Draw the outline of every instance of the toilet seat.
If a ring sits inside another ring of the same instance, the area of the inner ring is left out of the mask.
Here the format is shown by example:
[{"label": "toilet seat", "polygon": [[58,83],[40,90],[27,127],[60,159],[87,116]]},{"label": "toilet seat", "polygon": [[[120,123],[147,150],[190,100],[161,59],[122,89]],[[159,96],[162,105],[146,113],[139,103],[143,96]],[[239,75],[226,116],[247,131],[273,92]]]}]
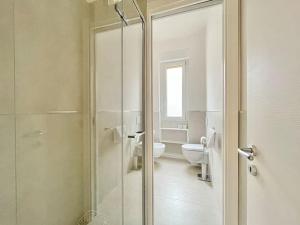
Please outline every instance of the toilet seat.
[{"label": "toilet seat", "polygon": [[182,149],[188,151],[204,151],[204,146],[201,144],[184,144],[183,146],[182,144]]}]

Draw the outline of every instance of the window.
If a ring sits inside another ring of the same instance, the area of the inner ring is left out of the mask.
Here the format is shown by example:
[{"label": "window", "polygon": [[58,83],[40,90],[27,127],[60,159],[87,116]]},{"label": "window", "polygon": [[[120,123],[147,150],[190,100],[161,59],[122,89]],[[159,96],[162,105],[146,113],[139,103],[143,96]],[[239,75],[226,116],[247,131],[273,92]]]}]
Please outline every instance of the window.
[{"label": "window", "polygon": [[185,120],[185,65],[185,61],[177,61],[175,62],[166,62],[162,63],[161,80],[161,105],[162,119],[167,120]]},{"label": "window", "polygon": [[183,68],[181,67],[175,67],[173,68],[168,68],[166,72],[166,90],[167,94],[166,98],[167,108],[167,117],[182,117],[182,87],[183,87],[182,82],[183,76],[182,71],[183,73]]}]

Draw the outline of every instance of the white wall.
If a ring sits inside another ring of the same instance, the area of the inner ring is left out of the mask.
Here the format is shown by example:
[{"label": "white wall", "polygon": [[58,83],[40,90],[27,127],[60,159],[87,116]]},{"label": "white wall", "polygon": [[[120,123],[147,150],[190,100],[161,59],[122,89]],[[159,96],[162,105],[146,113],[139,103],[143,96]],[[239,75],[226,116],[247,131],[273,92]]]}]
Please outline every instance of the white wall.
[{"label": "white wall", "polygon": [[187,36],[183,38],[176,38],[176,36],[172,39],[164,40],[160,41],[159,34],[154,39],[155,41],[153,47],[153,66],[154,106],[154,111],[157,112],[159,111],[159,97],[160,93],[159,89],[160,81],[160,64],[162,61],[186,58],[188,61],[186,77],[187,85],[187,111],[205,111],[206,107],[206,49],[205,45],[206,37],[206,32],[204,27],[200,32],[191,36]]},{"label": "white wall", "polygon": [[210,7],[211,13],[209,16],[208,25],[207,23],[206,42],[206,88],[207,94],[206,92],[207,101],[206,111],[223,111],[223,75],[222,77],[223,71],[223,53],[222,49],[223,43],[222,44],[223,39],[222,38],[223,34],[222,21],[222,7],[223,6],[219,5],[211,8]]},{"label": "white wall", "polygon": [[[206,101],[206,49],[205,45],[206,41],[206,30],[205,23],[201,21],[196,29],[191,28],[194,32],[183,34],[186,32],[181,29],[182,34],[179,35],[180,30],[172,29],[167,30],[168,36],[166,39],[166,26],[172,27],[172,23],[177,20],[181,20],[176,16],[168,18],[170,19],[154,21],[154,25],[153,62],[153,85],[154,89],[153,93],[154,109],[154,128],[155,132],[154,139],[158,141],[160,138],[160,124],[159,120],[160,114],[160,83],[161,61],[181,59],[185,58],[187,60],[186,73],[186,104],[187,122],[190,128],[189,133],[189,138],[191,143],[200,143],[200,136],[205,136],[205,121]],[[181,154],[181,145],[168,145],[165,151],[169,153]],[[166,124],[163,126],[177,126],[177,124]]]}]

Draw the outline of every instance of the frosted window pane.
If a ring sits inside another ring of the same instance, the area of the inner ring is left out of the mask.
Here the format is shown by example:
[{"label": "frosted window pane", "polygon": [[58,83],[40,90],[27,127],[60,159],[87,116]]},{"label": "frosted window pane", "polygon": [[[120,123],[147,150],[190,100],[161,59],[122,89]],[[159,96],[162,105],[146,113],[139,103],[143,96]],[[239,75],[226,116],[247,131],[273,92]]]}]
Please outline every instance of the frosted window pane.
[{"label": "frosted window pane", "polygon": [[167,69],[166,77],[167,89],[167,117],[182,117],[182,93],[183,95],[182,84],[183,77],[182,71],[183,73],[183,68],[181,67],[174,67],[176,68],[171,68]]}]

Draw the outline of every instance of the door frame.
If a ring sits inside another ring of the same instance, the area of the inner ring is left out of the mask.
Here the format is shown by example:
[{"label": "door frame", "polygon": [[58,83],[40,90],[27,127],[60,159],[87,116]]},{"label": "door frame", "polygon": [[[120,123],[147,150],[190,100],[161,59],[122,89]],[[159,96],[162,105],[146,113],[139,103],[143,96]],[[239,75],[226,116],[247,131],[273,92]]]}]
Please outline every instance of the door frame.
[{"label": "door frame", "polygon": [[[240,0],[223,0],[223,54],[224,76],[224,113],[223,126],[224,136],[223,173],[223,225],[238,225],[238,152],[237,154],[238,142],[239,109],[240,93],[239,89],[240,75]],[[145,169],[145,204],[146,213],[145,215],[146,225],[154,225],[153,190],[153,138],[153,96],[152,63],[152,21],[158,14],[166,14],[170,11],[177,12],[190,7],[190,9],[200,4],[205,5],[218,1],[218,0],[202,0],[191,3],[184,3],[180,6],[174,7],[166,11],[166,8],[156,9],[154,11],[148,10],[147,14],[146,33],[146,70],[147,70],[145,83],[146,87],[146,120],[145,118],[146,138]]]}]

